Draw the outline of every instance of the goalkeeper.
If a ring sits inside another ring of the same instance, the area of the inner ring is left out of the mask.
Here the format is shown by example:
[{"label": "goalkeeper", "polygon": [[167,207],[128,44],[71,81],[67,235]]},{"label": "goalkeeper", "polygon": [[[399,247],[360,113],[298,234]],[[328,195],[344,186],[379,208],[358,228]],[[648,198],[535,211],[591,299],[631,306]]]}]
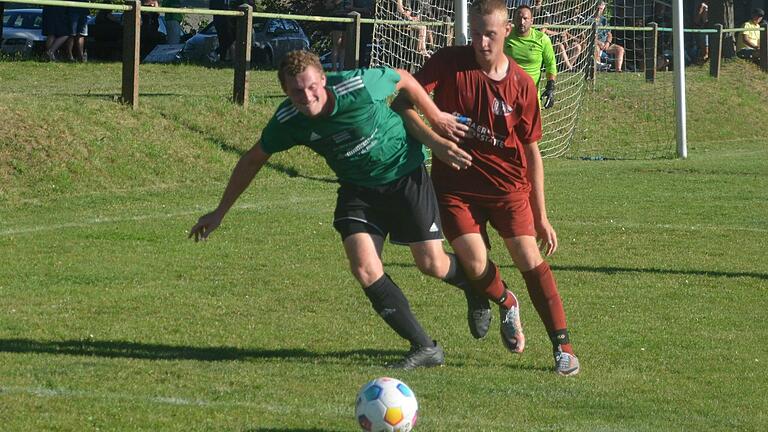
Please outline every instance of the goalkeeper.
[{"label": "goalkeeper", "polygon": [[[505,53],[514,59],[533,80],[535,84],[539,87],[541,106],[546,109],[553,108],[555,100],[555,83],[557,72],[556,59],[551,41],[545,33],[532,28],[533,16],[530,6],[522,5],[515,10],[513,20],[514,26],[512,31],[505,41]],[[540,85],[542,64],[544,67],[547,80],[545,87],[542,92]]]}]

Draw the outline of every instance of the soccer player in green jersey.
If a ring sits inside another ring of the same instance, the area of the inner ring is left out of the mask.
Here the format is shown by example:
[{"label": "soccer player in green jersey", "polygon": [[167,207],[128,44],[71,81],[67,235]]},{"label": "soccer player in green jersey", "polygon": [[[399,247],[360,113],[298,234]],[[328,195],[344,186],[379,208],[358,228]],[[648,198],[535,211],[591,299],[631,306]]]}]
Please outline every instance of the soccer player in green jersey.
[{"label": "soccer player in green jersey", "polygon": [[505,41],[505,53],[514,59],[533,80],[536,85],[540,84],[542,65],[545,70],[547,81],[545,88],[541,93],[541,105],[547,109],[554,106],[554,100],[555,82],[557,74],[556,58],[551,41],[545,33],[532,28],[533,18],[530,6],[522,5],[515,10],[513,20],[514,28]]},{"label": "soccer player in green jersey", "polygon": [[281,103],[262,133],[261,138],[237,163],[216,209],[200,218],[190,231],[190,238],[205,239],[219,226],[226,213],[272,155],[298,145],[306,145],[323,157],[340,182],[333,225],[341,236],[352,274],[362,286],[374,309],[397,334],[411,343],[411,349],[403,360],[390,366],[407,369],[440,365],[444,363],[442,348],[430,337],[415,318],[402,291],[384,271],[381,258],[384,240],[388,235],[392,243],[408,245],[420,271],[463,289],[469,306],[468,321],[472,334],[479,338],[487,332],[490,319],[487,300],[473,291],[455,257],[445,253],[442,244],[442,231],[434,190],[423,163],[425,158],[421,141],[431,146],[434,154],[456,169],[470,165],[469,155],[453,143],[429,131],[417,131],[416,138],[407,134],[402,119],[389,107],[388,98],[398,90],[423,112],[429,121],[453,122],[453,116],[438,109],[417,81],[407,71],[384,68],[360,69],[325,75],[317,55],[307,51],[294,51],[286,54],[278,72],[281,85],[288,98]]}]

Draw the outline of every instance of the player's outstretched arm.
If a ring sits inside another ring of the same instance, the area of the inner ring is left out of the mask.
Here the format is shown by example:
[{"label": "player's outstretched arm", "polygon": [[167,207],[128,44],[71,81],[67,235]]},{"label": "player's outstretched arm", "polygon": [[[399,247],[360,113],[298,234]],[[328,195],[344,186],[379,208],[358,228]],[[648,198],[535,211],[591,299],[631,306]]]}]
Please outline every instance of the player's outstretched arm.
[{"label": "player's outstretched arm", "polygon": [[198,221],[190,230],[188,238],[194,237],[195,241],[204,240],[218,227],[226,214],[242,193],[249,185],[255,176],[271,156],[264,152],[259,141],[247,152],[242,156],[233,170],[219,204],[215,210],[200,217]]},{"label": "player's outstretched arm", "polygon": [[455,143],[440,136],[427,126],[411,104],[403,97],[399,95],[392,104],[392,109],[396,111],[402,118],[407,131],[411,135],[419,142],[431,149],[433,155],[448,165],[457,170],[468,168],[471,164],[471,156],[463,150]]},{"label": "player's outstretched arm", "polygon": [[408,72],[401,69],[396,69],[401,78],[396,87],[402,95],[424,115],[433,129],[441,136],[457,143],[465,136],[469,128],[465,125],[457,121],[453,115],[440,110],[418,81]]},{"label": "player's outstretched arm", "polygon": [[533,214],[535,227],[541,250],[548,256],[552,255],[557,250],[558,244],[556,232],[548,220],[544,194],[544,174],[543,163],[537,142],[535,142],[524,146],[526,158],[528,164],[527,173],[528,179],[531,185],[530,200],[531,207]]}]

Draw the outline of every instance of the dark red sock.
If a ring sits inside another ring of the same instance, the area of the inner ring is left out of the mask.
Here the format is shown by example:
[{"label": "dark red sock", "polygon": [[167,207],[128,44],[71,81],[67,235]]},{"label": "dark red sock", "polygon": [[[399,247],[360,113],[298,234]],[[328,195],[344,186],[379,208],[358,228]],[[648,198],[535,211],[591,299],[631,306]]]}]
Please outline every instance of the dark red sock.
[{"label": "dark red sock", "polygon": [[559,347],[562,351],[573,354],[573,350],[568,337],[565,313],[560,295],[558,291],[556,282],[549,266],[546,261],[533,269],[522,273],[530,298],[552,341],[555,351]]},{"label": "dark red sock", "polygon": [[485,273],[479,280],[469,280],[475,290],[483,293],[492,301],[508,309],[517,305],[517,300],[513,294],[507,289],[500,277],[497,266],[490,260],[488,260]]}]

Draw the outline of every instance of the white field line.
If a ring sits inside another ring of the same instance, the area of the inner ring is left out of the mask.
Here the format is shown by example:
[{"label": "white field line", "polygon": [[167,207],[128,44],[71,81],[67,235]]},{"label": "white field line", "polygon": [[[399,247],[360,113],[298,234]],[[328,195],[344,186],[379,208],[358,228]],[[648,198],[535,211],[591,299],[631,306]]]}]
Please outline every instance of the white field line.
[{"label": "white field line", "polygon": [[554,226],[561,225],[594,226],[611,226],[617,228],[629,228],[633,229],[648,228],[669,230],[676,231],[721,231],[725,230],[732,231],[738,231],[764,233],[768,233],[768,228],[736,226],[732,225],[711,225],[693,224],[689,225],[679,224],[660,224],[646,223],[624,222],[613,220],[606,220],[604,221],[552,221]]},{"label": "white field line", "polygon": [[348,411],[349,407],[333,406],[320,407],[309,405],[303,408],[292,406],[284,406],[266,402],[212,401],[201,399],[190,399],[172,396],[144,397],[118,393],[75,390],[60,388],[28,387],[8,387],[0,386],[0,396],[4,394],[23,394],[41,398],[88,399],[93,399],[113,401],[123,401],[134,403],[186,406],[209,407],[213,408],[222,407],[242,407],[279,413],[296,412],[307,414],[325,414],[334,413],[339,415],[344,414]]},{"label": "white field line", "polygon": [[[205,210],[198,208],[169,213],[147,214],[122,217],[99,217],[76,222],[11,228],[0,230],[0,237],[40,232],[52,231],[70,228],[82,228],[95,225],[103,224],[142,221],[146,220],[163,219],[202,214]],[[768,233],[768,228],[736,226],[731,225],[673,224],[662,224],[627,222],[612,220],[602,221],[554,221],[555,225],[602,226],[637,229],[647,228],[676,231],[719,231],[723,230],[762,233]],[[267,202],[255,204],[242,204],[234,206],[233,209],[244,210],[264,209],[279,205],[283,207],[300,203],[323,201],[325,199],[315,198],[293,198],[284,200]]]},{"label": "white field line", "polygon": [[[146,214],[121,217],[100,217],[88,219],[77,222],[69,222],[57,224],[41,225],[23,227],[9,228],[0,230],[0,237],[40,232],[60,230],[70,228],[81,228],[95,225],[104,224],[130,222],[158,219],[166,219],[184,216],[197,215],[202,215],[206,210],[200,208],[168,213]],[[248,210],[272,208],[278,206],[282,207],[291,206],[296,204],[309,202],[324,201],[324,199],[316,198],[293,198],[285,200],[236,205],[231,208],[235,210]]]}]

